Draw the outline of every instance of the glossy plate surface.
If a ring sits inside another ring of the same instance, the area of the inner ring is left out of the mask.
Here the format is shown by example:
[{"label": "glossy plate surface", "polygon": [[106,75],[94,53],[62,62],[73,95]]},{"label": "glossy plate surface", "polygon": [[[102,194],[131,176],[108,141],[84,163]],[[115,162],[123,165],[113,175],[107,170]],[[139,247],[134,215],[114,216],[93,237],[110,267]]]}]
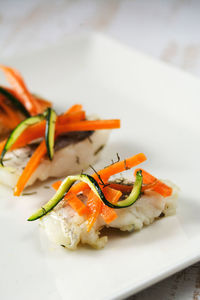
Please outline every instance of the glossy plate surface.
[{"label": "glossy plate surface", "polygon": [[22,72],[31,90],[54,101],[57,110],[65,109],[76,102],[82,103],[89,113],[97,113],[103,118],[122,118],[122,129],[112,132],[108,145],[104,152],[100,167],[108,163],[118,152],[121,158],[141,152],[145,153],[149,159],[142,166],[161,178],[169,178],[181,188],[177,216],[165,218],[135,234],[113,234],[104,250],[98,251],[82,247],[73,253],[50,244],[36,222],[29,223],[25,220],[39,205],[45,202],[53,191],[44,187],[50,184],[37,185],[28,191],[38,191],[34,195],[13,199],[11,190],[1,186],[0,217],[1,238],[0,259],[0,278],[1,298],[5,300],[14,299],[62,300],[67,299],[119,299],[136,292],[199,260],[200,256],[200,198],[199,194],[200,146],[200,81],[190,75],[156,61],[151,58],[123,46],[102,36],[95,35],[71,38],[55,47],[21,57],[11,59],[3,62],[16,67]]}]

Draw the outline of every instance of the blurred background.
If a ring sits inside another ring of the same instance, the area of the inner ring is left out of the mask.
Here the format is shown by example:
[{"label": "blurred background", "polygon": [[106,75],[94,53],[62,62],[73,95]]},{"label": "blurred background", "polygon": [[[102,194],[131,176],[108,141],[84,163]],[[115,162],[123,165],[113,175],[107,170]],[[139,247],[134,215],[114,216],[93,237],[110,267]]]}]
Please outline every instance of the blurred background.
[{"label": "blurred background", "polygon": [[[2,58],[37,50],[49,46],[54,45],[72,35],[84,32],[90,32],[97,31],[116,39],[121,42],[129,46],[200,77],[200,1],[196,0],[100,0],[0,0],[0,57]],[[200,300],[200,264],[195,265],[177,274],[130,298],[137,300],[186,300],[190,299],[195,300]]]},{"label": "blurred background", "polygon": [[196,0],[97,0],[9,0],[0,0],[0,55],[4,57],[10,56],[45,47],[54,44],[70,35],[77,33],[91,31],[99,31],[107,35],[115,38],[128,45],[181,68],[194,74],[200,76],[200,20],[199,16],[200,8],[200,1]]}]

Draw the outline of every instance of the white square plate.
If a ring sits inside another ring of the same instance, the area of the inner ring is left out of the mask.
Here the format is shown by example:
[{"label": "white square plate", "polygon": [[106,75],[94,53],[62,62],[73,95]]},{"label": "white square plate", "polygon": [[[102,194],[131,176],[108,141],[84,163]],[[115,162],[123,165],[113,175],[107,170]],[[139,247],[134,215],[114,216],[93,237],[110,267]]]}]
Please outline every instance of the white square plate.
[{"label": "white square plate", "polygon": [[118,152],[122,158],[141,152],[146,153],[148,160],[143,167],[162,178],[169,178],[181,188],[177,216],[162,219],[134,234],[120,234],[111,236],[105,249],[98,251],[83,247],[74,252],[67,251],[60,247],[55,247],[45,242],[46,238],[39,230],[37,222],[29,223],[25,220],[40,204],[47,200],[52,191],[45,189],[43,185],[38,186],[37,196],[13,198],[9,189],[1,187],[0,216],[1,239],[0,258],[0,282],[1,298],[5,300],[16,299],[36,299],[40,300],[47,299],[109,299],[122,298],[138,291],[199,260],[200,256],[200,199],[199,195],[200,145],[200,83],[198,79],[121,45],[102,36],[96,35],[71,38],[61,45],[18,58],[13,58],[2,62],[16,67],[22,72],[31,90],[54,101],[56,108],[63,109],[76,102],[82,103],[89,113],[96,112],[103,118],[122,118],[122,128],[112,133],[101,164],[107,163]]}]

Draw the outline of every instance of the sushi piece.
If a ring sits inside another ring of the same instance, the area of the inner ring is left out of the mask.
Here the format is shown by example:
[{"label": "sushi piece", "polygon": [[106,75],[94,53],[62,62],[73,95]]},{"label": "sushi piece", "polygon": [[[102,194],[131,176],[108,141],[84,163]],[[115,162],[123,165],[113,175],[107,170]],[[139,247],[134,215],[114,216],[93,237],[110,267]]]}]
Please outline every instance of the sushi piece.
[{"label": "sushi piece", "polygon": [[86,117],[85,113],[82,109],[82,105],[76,104],[67,110],[64,114],[58,115],[52,108],[48,108],[43,114],[39,114],[26,119],[19,124],[12,132],[9,137],[0,143],[0,183],[14,187],[14,196],[19,196],[23,191],[26,186],[31,185],[37,180],[43,181],[50,177],[55,178],[77,173],[88,168],[89,165],[95,163],[107,142],[109,134],[109,129],[120,128],[120,120],[97,120],[93,117]]},{"label": "sushi piece", "polygon": [[11,88],[7,87],[0,86],[0,139],[1,139],[7,136],[20,122],[28,117],[32,116],[36,114],[44,112],[47,107],[51,107],[52,103],[37,96],[30,93],[20,73],[16,70],[10,67],[5,66],[0,64],[0,68],[4,73],[8,81],[11,85]]},{"label": "sushi piece", "polygon": [[[71,250],[75,250],[79,244],[87,244],[94,248],[99,249],[103,248],[106,244],[108,240],[108,236],[102,236],[101,231],[104,228],[115,228],[124,231],[132,232],[141,229],[162,217],[167,216],[174,215],[176,212],[178,193],[178,189],[174,184],[169,181],[163,181],[159,180],[147,172],[141,169],[135,170],[135,183],[123,179],[111,180],[111,176],[131,168],[142,162],[147,158],[141,153],[123,161],[119,161],[90,176],[86,174],[82,174],[78,176],[69,176],[62,182],[57,182],[52,185],[57,191],[53,198],[27,220],[32,221],[40,218],[40,225],[46,232],[49,239],[59,245]],[[76,180],[82,181],[72,186]]]}]

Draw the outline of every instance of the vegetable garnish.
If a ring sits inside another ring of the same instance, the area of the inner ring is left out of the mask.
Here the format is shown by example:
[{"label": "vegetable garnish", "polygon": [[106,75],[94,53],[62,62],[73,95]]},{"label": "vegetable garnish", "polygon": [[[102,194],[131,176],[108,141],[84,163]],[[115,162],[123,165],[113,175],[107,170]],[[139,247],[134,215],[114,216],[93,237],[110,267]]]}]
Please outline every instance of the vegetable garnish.
[{"label": "vegetable garnish", "polygon": [[89,211],[87,219],[87,231],[89,232],[93,226],[100,213],[102,204],[101,199],[91,190],[88,196],[87,205]]},{"label": "vegetable garnish", "polygon": [[[110,165],[99,171],[98,172],[97,174],[93,174],[92,176],[98,181],[99,177],[97,176],[100,176],[103,181],[106,182],[107,182],[110,177],[114,175],[124,171],[132,168],[138,165],[143,162],[147,159],[145,155],[142,153],[140,153],[124,160],[120,161]],[[77,194],[82,191],[83,191],[88,188],[87,184],[83,183],[85,182],[81,182],[79,183],[78,183],[72,187],[71,192]],[[58,185],[56,183],[54,183],[55,187],[56,185],[58,186],[60,182],[62,181],[58,181]]]},{"label": "vegetable garnish", "polygon": [[[91,176],[86,174],[71,176],[66,177],[62,183],[54,196],[42,207],[27,220],[29,221],[33,221],[42,217],[52,210],[63,198],[65,194],[69,191],[74,182],[79,181],[77,180],[82,181],[88,185],[93,193],[101,200],[102,200],[104,204],[112,208],[124,208],[130,206],[137,200],[140,195],[141,188],[142,184],[142,178],[141,171],[138,171],[136,175],[136,180],[133,187],[132,191],[128,197],[124,200],[118,202],[118,203],[114,204],[108,201],[105,197],[99,185],[95,179]],[[91,204],[94,205],[95,209],[95,214],[100,211],[100,206],[98,202],[98,205]],[[93,224],[94,215],[92,215],[90,222],[91,223]]]},{"label": "vegetable garnish", "polygon": [[1,65],[0,64],[0,68],[4,73],[8,81],[11,85],[11,88],[5,87],[0,86],[0,107],[4,109],[0,113],[0,121],[5,128],[5,132],[9,131],[13,129],[25,118],[36,115],[45,111],[45,109],[52,106],[51,102],[44,99],[31,93],[28,89],[21,75],[17,70],[7,66]]},{"label": "vegetable garnish", "polygon": [[19,178],[17,183],[14,189],[14,196],[20,196],[20,195],[25,187],[26,184],[30,178],[33,173],[36,169],[40,163],[41,160],[47,152],[47,150],[45,140],[43,140],[39,145],[31,157],[21,175]]},{"label": "vegetable garnish", "polygon": [[75,195],[71,193],[68,193],[67,202],[80,216],[84,215],[88,213],[88,207]]},{"label": "vegetable garnish", "polygon": [[45,114],[42,114],[26,119],[19,124],[12,132],[7,140],[7,141],[1,153],[0,162],[0,163],[3,167],[3,158],[6,153],[13,145],[17,140],[18,138],[26,128],[39,122],[45,118],[46,116]]},{"label": "vegetable garnish", "polygon": [[[83,174],[66,177],[63,182],[59,181],[56,182],[52,185],[57,191],[53,197],[42,207],[27,220],[29,221],[33,221],[44,216],[52,210],[61,200],[65,201],[64,203],[68,204],[80,215],[84,216],[87,220],[87,231],[89,232],[95,223],[99,215],[103,216],[104,222],[108,224],[115,220],[118,217],[115,209],[127,208],[135,203],[143,192],[147,189],[150,190],[155,190],[156,186],[156,192],[165,197],[171,195],[169,192],[170,188],[166,185],[142,169],[136,169],[135,173],[135,182],[132,184],[125,184],[123,179],[121,183],[109,181],[110,176],[114,175],[131,168],[147,159],[144,154],[140,153],[123,161],[118,161],[91,175]],[[84,202],[87,199],[86,205],[81,201],[83,198]],[[74,185],[75,181],[80,181],[80,182]]]},{"label": "vegetable garnish", "polygon": [[[108,224],[118,217],[117,216],[117,215],[113,208],[111,208],[106,205],[102,202],[101,211],[100,213],[106,223]],[[106,186],[108,187],[103,188],[103,193],[106,198],[107,199],[111,202],[113,203],[117,203],[117,202],[120,198],[122,195],[122,193],[120,191],[110,188],[110,186]],[[57,191],[62,182],[60,181],[58,181],[51,185]],[[75,208],[73,207],[69,201],[68,196],[69,193],[67,193],[67,194],[64,198],[71,207],[79,214],[79,211]],[[84,191],[84,196],[88,197],[88,192]],[[90,201],[90,205],[92,205],[92,198]],[[74,193],[70,193],[70,195],[72,194]],[[96,201],[95,198],[94,201]],[[88,202],[87,205],[88,207]]]},{"label": "vegetable garnish", "polygon": [[13,88],[15,93],[17,97],[20,101],[26,108],[30,113],[31,115],[35,115],[41,112],[40,106],[39,104],[31,94],[28,90],[23,79],[18,71],[10,67],[4,66],[5,65],[0,65],[0,69],[5,73],[7,79]]},{"label": "vegetable garnish", "polygon": [[10,92],[6,89],[1,86],[0,87],[0,94],[1,94],[7,98],[13,105],[15,107],[26,117],[30,117],[30,113],[29,112],[23,104]]},{"label": "vegetable garnish", "polygon": [[[99,184],[102,185],[102,183],[99,179],[99,175],[104,182],[106,184],[111,176],[124,171],[132,168],[145,161],[147,157],[142,153],[140,153],[123,161],[119,161],[108,166],[103,169],[92,175],[94,179],[96,179]],[[115,190],[115,194],[114,196],[113,190],[109,183],[109,186],[103,188],[103,192],[105,196],[110,202],[114,202],[114,203],[118,201],[121,195],[122,194]],[[111,207],[106,206],[105,210],[104,207],[104,203],[102,206],[101,214],[104,219],[106,223],[109,223],[117,217],[116,213],[115,213]],[[88,189],[88,185],[83,182],[80,182],[74,185],[73,185],[70,191],[71,192],[75,194],[77,194],[81,192],[86,192],[84,191]],[[53,185],[52,185],[54,189],[59,190],[58,189],[62,182],[60,180],[58,181],[53,183]],[[132,184],[130,191],[129,189],[129,193],[133,190],[133,185]],[[67,194],[64,199],[67,200]]]},{"label": "vegetable garnish", "polygon": [[[90,127],[90,129],[86,129],[86,131],[90,130],[103,129],[116,129],[120,127],[120,120],[107,120],[89,121],[84,121],[85,117],[85,112],[81,111],[77,112],[61,115],[57,117],[56,128],[56,133],[57,135],[68,132],[72,131],[81,131],[84,129],[82,128],[79,130],[79,126],[81,123],[81,127],[85,122],[87,122],[86,127],[86,128]],[[29,127],[24,131],[16,142],[11,149],[15,149],[23,147],[32,141],[42,137],[44,137],[45,131],[45,121],[43,121],[33,126]],[[1,152],[4,146],[6,141],[5,140],[1,142],[0,143],[0,152]],[[82,120],[81,122],[76,122],[79,121]],[[70,127],[71,122],[72,126]],[[112,122],[112,126],[111,128],[111,124]],[[62,125],[65,124],[67,125]],[[61,129],[62,126],[62,131]]]},{"label": "vegetable garnish", "polygon": [[[14,144],[11,148],[11,150],[24,147],[25,146],[31,142],[39,138],[44,137],[45,133],[46,121],[42,121],[38,123],[29,127],[23,132],[22,133]],[[56,125],[61,123],[62,124],[66,123],[67,122],[74,122],[82,120],[86,119],[85,118],[85,112],[83,111],[79,111],[81,112],[78,112],[67,114],[66,113],[57,117]],[[0,142],[0,154],[2,150],[7,140],[3,140],[5,141]]]},{"label": "vegetable garnish", "polygon": [[55,111],[51,108],[49,108],[47,109],[46,122],[45,139],[47,150],[48,156],[51,161],[53,159],[54,149],[55,132],[56,120],[57,116]]},{"label": "vegetable garnish", "polygon": [[21,119],[18,113],[15,113],[17,112],[13,110],[10,106],[6,104],[4,100],[5,100],[4,96],[0,95],[3,97],[0,97],[0,107],[2,108],[8,119],[8,124],[9,128],[13,129],[14,128],[21,122]]},{"label": "vegetable garnish", "polygon": [[82,108],[82,105],[78,104],[76,104],[72,106],[67,110],[67,113],[77,112],[82,110],[83,106]]},{"label": "vegetable garnish", "polygon": [[9,137],[0,143],[0,162],[3,167],[3,159],[7,151],[8,151],[23,147],[36,140],[39,138],[45,138],[45,143],[42,142],[30,159],[27,165],[21,175],[14,190],[14,195],[19,196],[22,192],[31,176],[47,153],[50,160],[52,160],[54,152],[54,142],[59,135],[72,131],[93,131],[103,129],[120,128],[120,120],[105,120],[87,121],[85,115],[85,111],[82,110],[82,105],[77,104],[74,105],[63,114],[58,116],[52,108],[49,108],[42,114],[27,118],[19,124],[17,126],[11,133]]},{"label": "vegetable garnish", "polygon": [[65,132],[74,131],[89,131],[94,130],[111,129],[115,129],[120,128],[120,120],[116,119],[117,120],[102,120],[88,121],[84,121],[73,123],[63,125],[59,125],[56,130],[57,134],[61,134]]},{"label": "vegetable garnish", "polygon": [[42,217],[48,213],[50,211],[62,200],[64,196],[69,190],[74,183],[75,182],[79,180],[83,181],[87,184],[89,185],[90,183],[90,181],[88,177],[90,175],[81,174],[83,175],[70,176],[66,177],[64,181],[62,183],[54,196],[43,206],[35,213],[30,217],[29,217],[28,221],[33,221],[38,219]]},{"label": "vegetable garnish", "polygon": [[[164,197],[168,197],[172,195],[172,188],[167,185],[159,180],[155,177],[149,173],[142,169],[141,169],[143,177],[143,183],[147,185],[147,187],[150,186],[150,189],[158,193]],[[139,170],[135,170],[135,174],[137,171]]]}]

